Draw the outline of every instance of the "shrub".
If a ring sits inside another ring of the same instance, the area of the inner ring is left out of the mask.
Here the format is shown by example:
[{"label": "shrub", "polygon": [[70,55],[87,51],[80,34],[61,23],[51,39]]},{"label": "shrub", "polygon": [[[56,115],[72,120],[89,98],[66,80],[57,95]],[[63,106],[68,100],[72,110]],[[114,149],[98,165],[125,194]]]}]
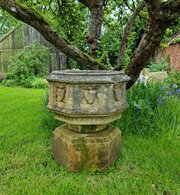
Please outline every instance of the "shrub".
[{"label": "shrub", "polygon": [[42,89],[48,88],[48,83],[45,79],[41,78],[35,78],[32,82],[32,88],[44,88]]},{"label": "shrub", "polygon": [[2,85],[9,87],[11,86],[12,87],[17,86],[17,82],[15,80],[11,79],[6,79],[2,81]]},{"label": "shrub", "polygon": [[[9,86],[14,86],[14,85],[26,87],[32,87],[32,82],[35,78],[36,77],[44,77],[46,74],[46,64],[49,58],[49,53],[47,48],[39,44],[39,42],[35,41],[32,45],[25,48],[13,58],[8,72],[5,77],[5,79],[3,82],[4,85]],[[11,80],[10,82],[8,81]]]},{"label": "shrub", "polygon": [[169,86],[170,87],[174,85],[175,83],[177,86],[177,88],[180,88],[180,72],[174,70],[170,72],[168,76],[165,80],[165,84]]},{"label": "shrub", "polygon": [[128,97],[129,108],[122,114],[122,118],[114,123],[122,130],[124,135],[129,134],[135,134],[145,136],[157,136],[170,132],[177,133],[180,129],[179,130],[180,118],[180,106],[179,102],[180,96],[180,91],[175,84],[171,87],[167,86],[160,86],[160,84],[146,84],[148,85],[143,84],[137,84],[132,87],[127,93]]},{"label": "shrub", "polygon": [[152,72],[165,71],[169,71],[170,67],[167,57],[163,59],[162,60],[160,63],[151,62],[149,66],[150,71]]}]

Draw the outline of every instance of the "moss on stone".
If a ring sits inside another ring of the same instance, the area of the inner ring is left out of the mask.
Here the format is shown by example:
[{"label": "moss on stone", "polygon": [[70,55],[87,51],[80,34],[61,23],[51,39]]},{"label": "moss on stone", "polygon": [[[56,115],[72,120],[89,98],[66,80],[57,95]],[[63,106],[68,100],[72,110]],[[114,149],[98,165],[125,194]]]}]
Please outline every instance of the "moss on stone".
[{"label": "moss on stone", "polygon": [[94,64],[95,64],[103,69],[108,70],[110,69],[105,65],[101,63],[100,59],[95,59],[86,53],[83,52],[83,53],[87,58],[87,59],[93,63]]}]

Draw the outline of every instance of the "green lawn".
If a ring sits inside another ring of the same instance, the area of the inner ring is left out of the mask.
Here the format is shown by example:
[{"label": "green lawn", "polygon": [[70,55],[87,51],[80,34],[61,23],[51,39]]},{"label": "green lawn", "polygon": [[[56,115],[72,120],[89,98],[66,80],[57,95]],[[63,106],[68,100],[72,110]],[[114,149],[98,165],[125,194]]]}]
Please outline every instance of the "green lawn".
[{"label": "green lawn", "polygon": [[10,195],[19,194],[33,194],[37,195],[44,194],[77,195],[81,194],[92,195],[117,195],[140,194],[144,195],[153,194],[180,194],[180,188],[179,184],[180,178],[180,154],[179,149],[180,143],[177,137],[169,134],[157,138],[153,137],[144,137],[130,135],[123,138],[123,146],[121,156],[117,163],[105,173],[90,173],[86,171],[79,173],[72,173],[60,166],[52,159],[51,152],[51,132],[47,129],[42,129],[41,124],[41,113],[40,96],[45,94],[44,90],[40,90],[17,88],[8,88],[0,87],[0,195],[12,194]]}]

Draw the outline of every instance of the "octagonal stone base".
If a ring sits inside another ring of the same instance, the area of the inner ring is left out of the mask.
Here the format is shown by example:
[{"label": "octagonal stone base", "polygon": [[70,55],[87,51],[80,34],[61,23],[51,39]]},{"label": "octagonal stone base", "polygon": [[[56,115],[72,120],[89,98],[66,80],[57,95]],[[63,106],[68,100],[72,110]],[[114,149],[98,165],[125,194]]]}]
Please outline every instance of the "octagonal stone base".
[{"label": "octagonal stone base", "polygon": [[121,143],[121,132],[118,128],[113,126],[109,126],[104,130],[99,132],[86,134],[73,131],[68,129],[67,124],[65,124],[55,129],[53,133],[53,145],[52,149],[53,157],[58,163],[64,166],[71,171],[80,171],[86,168],[92,171],[104,171],[110,166],[118,159],[120,151]]}]

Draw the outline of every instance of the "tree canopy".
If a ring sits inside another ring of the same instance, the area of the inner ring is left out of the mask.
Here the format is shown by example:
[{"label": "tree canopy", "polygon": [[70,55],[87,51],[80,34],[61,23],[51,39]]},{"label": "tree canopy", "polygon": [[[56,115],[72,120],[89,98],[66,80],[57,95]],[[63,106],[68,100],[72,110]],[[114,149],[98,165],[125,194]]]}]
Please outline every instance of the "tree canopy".
[{"label": "tree canopy", "polygon": [[78,0],[45,0],[41,1],[37,0],[0,0],[0,7],[14,17],[36,28],[45,38],[48,41],[83,67],[83,69],[112,69],[119,70],[123,67],[125,67],[125,73],[131,77],[131,81],[128,83],[128,87],[132,86],[138,77],[141,71],[149,62],[155,51],[159,46],[163,37],[168,33],[172,34],[180,25],[179,13],[180,7],[180,0],[141,0],[143,1],[135,0]]},{"label": "tree canopy", "polygon": [[18,20],[17,20],[6,12],[7,11],[1,10],[0,11],[0,37],[2,36],[10,30],[11,28],[16,26],[19,22]]}]

